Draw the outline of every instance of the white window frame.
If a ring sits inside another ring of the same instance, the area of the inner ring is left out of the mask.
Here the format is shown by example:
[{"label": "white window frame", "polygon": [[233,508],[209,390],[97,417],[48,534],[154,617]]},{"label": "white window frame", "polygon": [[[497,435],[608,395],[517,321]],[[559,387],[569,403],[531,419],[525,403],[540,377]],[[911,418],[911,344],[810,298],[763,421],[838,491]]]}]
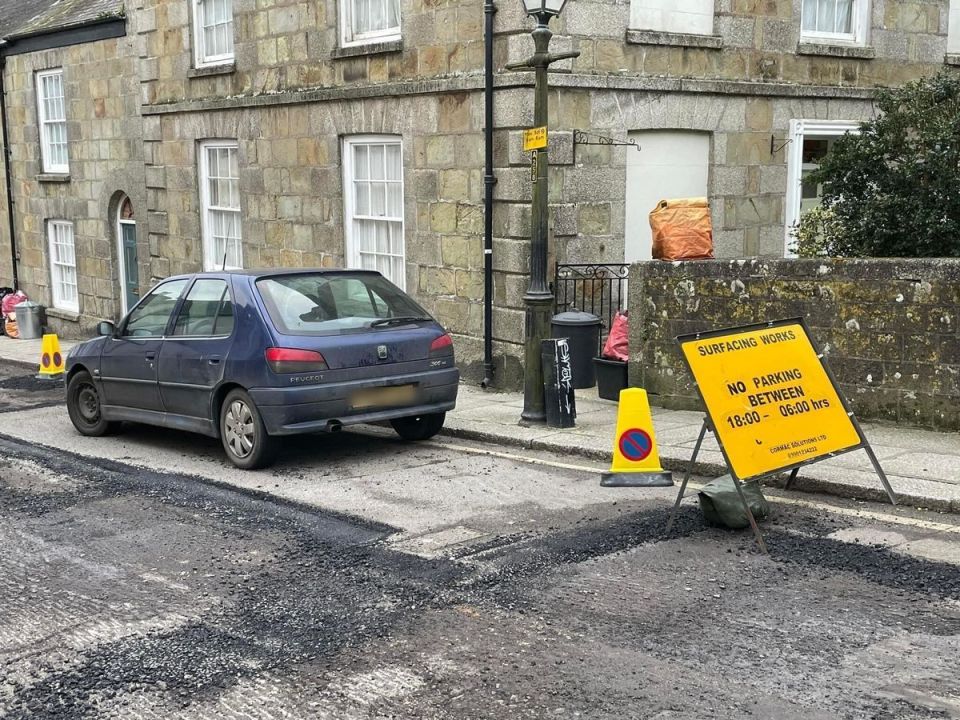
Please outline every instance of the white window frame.
[{"label": "white window frame", "polygon": [[225,65],[233,63],[235,58],[235,41],[233,36],[234,26],[232,0],[231,1],[231,52],[213,55],[207,54],[206,49],[203,21],[203,5],[206,0],[191,0],[193,23],[194,65],[197,68]]},{"label": "white window frame", "polygon": [[[47,227],[48,248],[50,268],[52,304],[56,308],[79,313],[79,279],[76,258],[76,248],[74,226],[72,222],[61,220],[48,220]],[[60,259],[61,255],[56,249],[57,240],[68,239],[64,236],[56,237],[60,228],[68,232],[69,245],[73,258],[73,264],[64,262]],[[73,283],[64,278],[63,268],[71,268],[73,272]],[[66,285],[73,285],[73,299],[68,298],[69,293],[64,292]]]},{"label": "white window frame", "polygon": [[[388,257],[399,258],[402,269],[400,278],[385,276],[389,280],[402,289],[406,290],[406,269],[405,198],[402,137],[398,135],[356,135],[344,137],[342,141],[344,217],[345,252],[349,268],[363,268],[361,253],[354,231],[354,220],[359,219],[382,220],[399,223],[399,231],[402,242],[401,253],[387,253]],[[353,147],[363,144],[373,145],[380,144],[394,144],[400,146],[400,176],[399,181],[401,197],[401,213],[399,217],[381,216],[364,216],[358,219],[355,214],[355,201],[354,184],[355,180]],[[363,251],[364,254],[385,255],[381,253]]]},{"label": "white window frame", "polygon": [[949,0],[948,19],[947,53],[951,55],[960,54],[960,1],[956,0]]},{"label": "white window frame", "polygon": [[[57,68],[36,73],[35,82],[38,112],[38,121],[40,137],[42,170],[46,173],[65,174],[69,173],[69,142],[67,137],[66,104],[64,81],[62,68]],[[63,107],[63,117],[58,119],[51,119],[47,116],[45,100],[46,98],[42,91],[44,78],[59,76],[61,95],[61,103]],[[64,134],[66,162],[61,164],[56,164],[52,162],[50,143],[48,132],[50,127],[55,125],[62,125]]]},{"label": "white window frame", "polygon": [[855,121],[835,120],[817,120],[791,119],[789,126],[789,137],[787,157],[787,183],[785,203],[784,258],[794,258],[798,256],[789,248],[797,242],[792,233],[800,218],[803,162],[803,144],[805,136],[833,138],[849,133],[859,133],[860,123]]},{"label": "white window frame", "polygon": [[630,0],[629,29],[634,30],[708,36],[715,34],[716,0]]},{"label": "white window frame", "polygon": [[836,45],[864,46],[868,43],[871,9],[870,0],[852,0],[851,15],[851,33],[839,33],[808,31],[803,28],[803,7],[806,2],[815,2],[819,0],[801,0],[800,19],[800,33],[801,41],[821,44]]},{"label": "white window frame", "polygon": [[[211,205],[209,185],[210,173],[208,151],[212,149],[228,149],[239,153],[239,143],[234,140],[219,140],[203,140],[199,145],[199,179],[201,206],[201,229],[204,263],[204,270],[211,271],[224,269],[232,270],[243,269],[242,208],[240,202],[240,192],[239,171],[237,178],[228,178],[237,182],[237,207]],[[210,212],[236,212],[238,229],[237,246],[238,265],[224,264],[223,254],[215,258],[213,238],[209,218]]]},{"label": "white window frame", "polygon": [[340,41],[341,47],[350,47],[401,39],[401,5],[400,0],[383,0],[384,2],[397,4],[397,25],[379,30],[353,34],[352,23],[354,11],[354,4],[359,0],[338,0],[340,28]]}]

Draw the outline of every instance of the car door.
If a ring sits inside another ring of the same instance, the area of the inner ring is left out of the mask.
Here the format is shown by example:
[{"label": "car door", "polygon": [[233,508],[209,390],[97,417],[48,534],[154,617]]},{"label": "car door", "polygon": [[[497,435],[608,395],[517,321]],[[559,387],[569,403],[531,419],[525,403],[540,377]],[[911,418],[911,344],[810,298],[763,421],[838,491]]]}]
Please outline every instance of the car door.
[{"label": "car door", "polygon": [[234,332],[234,316],[232,299],[228,282],[223,278],[198,278],[187,292],[170,335],[166,338],[160,353],[158,372],[159,390],[167,413],[208,420],[212,420],[209,410],[213,393],[223,378],[224,368]]},{"label": "car door", "polygon": [[116,335],[105,342],[101,356],[101,380],[106,405],[158,412],[163,410],[158,387],[157,364],[167,328],[181,295],[188,284],[189,278],[171,280],[157,285],[130,313],[122,324]]}]

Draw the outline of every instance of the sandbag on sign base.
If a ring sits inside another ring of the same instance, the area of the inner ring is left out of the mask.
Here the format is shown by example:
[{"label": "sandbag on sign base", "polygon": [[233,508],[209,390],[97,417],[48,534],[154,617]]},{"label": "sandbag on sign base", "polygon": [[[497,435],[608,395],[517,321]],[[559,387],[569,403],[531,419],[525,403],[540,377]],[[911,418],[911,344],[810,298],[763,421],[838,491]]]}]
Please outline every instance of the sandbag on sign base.
[{"label": "sandbag on sign base", "polygon": [[[738,529],[748,527],[750,522],[731,475],[724,475],[712,481],[702,488],[698,494],[702,513],[707,525]],[[769,505],[762,493],[757,481],[754,480],[739,484],[752,514],[758,523],[769,515]]]}]

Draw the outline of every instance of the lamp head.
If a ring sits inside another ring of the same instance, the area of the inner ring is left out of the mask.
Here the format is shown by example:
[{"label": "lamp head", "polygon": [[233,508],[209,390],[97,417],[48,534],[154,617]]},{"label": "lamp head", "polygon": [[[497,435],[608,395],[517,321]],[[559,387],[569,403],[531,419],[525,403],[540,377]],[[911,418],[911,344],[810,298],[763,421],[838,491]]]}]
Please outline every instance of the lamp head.
[{"label": "lamp head", "polygon": [[566,0],[523,0],[524,9],[528,15],[535,17],[550,17],[559,15],[565,4]]}]

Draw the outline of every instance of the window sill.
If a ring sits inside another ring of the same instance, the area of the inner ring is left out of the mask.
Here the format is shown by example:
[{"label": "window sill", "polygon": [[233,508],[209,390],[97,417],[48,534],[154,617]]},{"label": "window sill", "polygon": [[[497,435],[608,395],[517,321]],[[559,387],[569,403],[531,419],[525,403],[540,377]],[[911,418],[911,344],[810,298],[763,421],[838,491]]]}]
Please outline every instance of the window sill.
[{"label": "window sill", "polygon": [[222,75],[226,75],[234,73],[236,68],[235,63],[231,62],[223,64],[190,68],[187,72],[187,78],[194,78]]},{"label": "window sill", "polygon": [[80,313],[77,311],[63,309],[61,308],[50,307],[45,309],[45,314],[49,317],[75,322],[80,319]]},{"label": "window sill", "polygon": [[60,173],[41,173],[36,176],[37,181],[41,183],[68,183],[71,179],[69,173],[62,174]]},{"label": "window sill", "polygon": [[332,51],[331,56],[334,59],[347,58],[361,56],[395,52],[399,52],[403,50],[403,43],[402,39],[398,38],[397,39],[343,47],[337,47]]},{"label": "window sill", "polygon": [[647,30],[628,29],[626,33],[626,44],[674,46],[718,49],[722,48],[722,37],[717,35],[705,35],[667,32]]},{"label": "window sill", "polygon": [[875,56],[875,49],[871,46],[860,46],[829,44],[801,41],[797,47],[797,55],[811,55],[858,59],[873,59]]},{"label": "window sill", "polygon": [[947,53],[944,58],[944,64],[954,66],[960,66],[960,53]]}]

